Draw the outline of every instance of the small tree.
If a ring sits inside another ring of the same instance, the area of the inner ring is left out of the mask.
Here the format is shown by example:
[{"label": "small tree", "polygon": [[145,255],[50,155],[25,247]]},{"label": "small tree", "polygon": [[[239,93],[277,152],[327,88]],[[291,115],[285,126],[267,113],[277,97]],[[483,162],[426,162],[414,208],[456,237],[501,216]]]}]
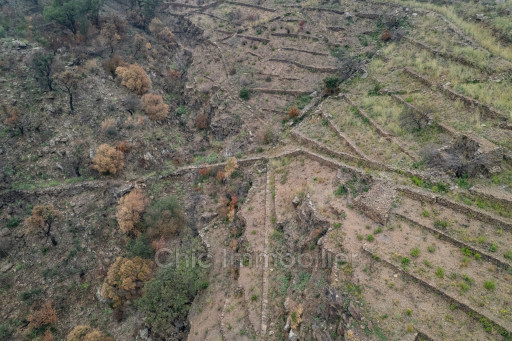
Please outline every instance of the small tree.
[{"label": "small tree", "polygon": [[50,239],[53,245],[58,245],[52,233],[52,229],[55,223],[60,217],[60,212],[51,205],[38,205],[33,208],[32,213],[30,217],[25,220],[26,224],[30,230],[35,231],[42,234],[46,239],[46,240]]},{"label": "small tree", "polygon": [[402,111],[401,119],[404,124],[410,126],[415,130],[419,131],[423,129],[427,126],[432,123],[432,114],[433,110],[430,108],[424,108],[423,110],[414,108],[410,105],[405,105]]},{"label": "small tree", "polygon": [[149,204],[149,200],[140,189],[135,189],[126,195],[120,198],[119,203],[117,207],[116,217],[120,228],[124,233],[137,235],[140,233],[135,229],[135,225],[140,222],[143,213],[145,209]]},{"label": "small tree", "polygon": [[28,316],[29,326],[30,328],[37,329],[43,327],[48,327],[55,324],[58,320],[56,311],[53,307],[51,301],[47,301],[38,309]]},{"label": "small tree", "polygon": [[140,100],[137,96],[133,95],[129,95],[124,99],[122,103],[124,108],[132,115],[140,108]]},{"label": "small tree", "polygon": [[112,174],[116,174],[121,171],[124,166],[124,154],[120,151],[112,147],[107,144],[103,144],[98,147],[95,156],[93,160],[93,164],[92,168],[95,169],[101,173]]},{"label": "small tree", "polygon": [[66,338],[66,341],[114,341],[114,338],[107,336],[103,333],[97,329],[93,329],[88,325],[80,325],[73,328]]},{"label": "small tree", "polygon": [[116,24],[113,20],[108,20],[103,26],[100,32],[101,36],[101,38],[105,43],[107,45],[110,47],[110,53],[113,54],[114,52],[114,48],[115,46],[121,38],[121,36],[118,28]]},{"label": "small tree", "polygon": [[141,101],[142,107],[146,114],[151,120],[155,121],[164,119],[168,117],[169,105],[165,104],[161,95],[148,93],[142,96]]},{"label": "small tree", "polygon": [[[162,269],[157,273],[156,277],[145,284],[143,296],[137,301],[137,305],[146,318],[146,322],[151,326],[152,331],[162,336],[175,335],[173,328],[177,321],[186,324],[187,315],[193,300],[199,290],[206,288],[208,284],[205,279],[206,271],[200,266],[187,266],[186,261],[182,261],[175,265]],[[192,245],[186,245],[186,250],[192,252],[198,252],[199,247]]]},{"label": "small tree", "polygon": [[79,76],[75,70],[66,70],[66,71],[59,73],[56,78],[60,84],[64,87],[68,95],[69,101],[70,113],[74,113],[73,98],[73,93],[76,89],[80,80]]},{"label": "small tree", "polygon": [[44,7],[44,15],[45,21],[53,21],[67,28],[75,35],[79,30],[83,32],[85,31],[89,23],[87,16],[87,12],[86,1],[82,0],[54,0],[51,5]]},{"label": "small tree", "polygon": [[41,87],[46,90],[53,91],[53,67],[54,55],[50,53],[36,52],[33,56],[31,60],[30,66],[34,73],[34,77]]},{"label": "small tree", "polygon": [[234,157],[232,157],[228,159],[224,169],[224,176],[226,179],[230,177],[234,171],[238,168],[238,164],[236,158]]},{"label": "small tree", "polygon": [[101,290],[101,294],[103,297],[112,301],[113,307],[118,308],[122,306],[126,300],[128,300],[140,296],[144,283],[150,279],[152,275],[152,261],[138,257],[130,259],[128,258],[118,257],[109,269]]},{"label": "small tree", "polygon": [[151,82],[148,76],[144,70],[137,64],[129,64],[131,65],[117,67],[116,71],[116,75],[121,78],[121,84],[125,86],[130,90],[135,92],[140,95],[146,93],[151,87]]}]

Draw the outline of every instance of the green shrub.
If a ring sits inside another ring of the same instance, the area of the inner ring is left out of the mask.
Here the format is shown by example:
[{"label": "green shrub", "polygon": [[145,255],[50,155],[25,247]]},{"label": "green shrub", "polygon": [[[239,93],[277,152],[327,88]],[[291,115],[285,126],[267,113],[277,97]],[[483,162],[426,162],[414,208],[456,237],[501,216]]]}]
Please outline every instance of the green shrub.
[{"label": "green shrub", "polygon": [[180,205],[176,197],[170,196],[152,202],[150,206],[145,211],[143,224],[149,239],[161,237],[167,238],[167,237],[172,236],[178,233],[182,230],[185,223],[185,218]]},{"label": "green shrub", "polygon": [[147,259],[151,258],[153,254],[153,250],[149,241],[146,235],[142,234],[136,239],[130,239],[126,247],[126,256],[130,258],[137,257],[145,258]]},{"label": "green shrub", "polygon": [[28,305],[30,305],[42,294],[42,290],[39,288],[35,288],[37,289],[32,289],[28,291],[21,292],[20,295],[20,299],[25,303]]},{"label": "green shrub", "polygon": [[420,251],[418,247],[414,247],[411,251],[411,256],[414,257],[418,257],[420,253]]},{"label": "green shrub", "polygon": [[327,90],[334,90],[338,87],[339,83],[339,81],[338,77],[334,76],[330,77],[328,77],[324,79],[324,84]]},{"label": "green shrub", "polygon": [[436,270],[436,276],[439,278],[444,278],[444,269],[442,267],[438,267]]},{"label": "green shrub", "polygon": [[244,87],[242,87],[239,93],[239,97],[244,100],[249,100],[250,98],[250,94],[248,89]]},{"label": "green shrub", "polygon": [[16,217],[11,217],[7,222],[6,227],[10,229],[15,228],[19,225],[21,221],[20,218]]},{"label": "green shrub", "polygon": [[335,195],[339,197],[340,196],[342,196],[346,194],[347,192],[347,188],[342,184],[340,185],[339,185],[335,192]]},{"label": "green shrub", "polygon": [[374,240],[374,236],[370,234],[368,236],[367,234],[366,240],[370,242],[373,242]]}]

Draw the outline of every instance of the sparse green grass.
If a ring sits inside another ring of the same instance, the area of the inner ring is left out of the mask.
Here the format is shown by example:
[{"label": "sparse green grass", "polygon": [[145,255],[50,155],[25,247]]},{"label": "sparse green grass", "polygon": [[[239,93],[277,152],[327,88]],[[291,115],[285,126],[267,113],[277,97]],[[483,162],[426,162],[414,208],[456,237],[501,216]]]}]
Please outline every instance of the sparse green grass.
[{"label": "sparse green grass", "polygon": [[485,280],[484,283],[484,288],[490,291],[494,290],[495,288],[495,282],[492,280]]}]

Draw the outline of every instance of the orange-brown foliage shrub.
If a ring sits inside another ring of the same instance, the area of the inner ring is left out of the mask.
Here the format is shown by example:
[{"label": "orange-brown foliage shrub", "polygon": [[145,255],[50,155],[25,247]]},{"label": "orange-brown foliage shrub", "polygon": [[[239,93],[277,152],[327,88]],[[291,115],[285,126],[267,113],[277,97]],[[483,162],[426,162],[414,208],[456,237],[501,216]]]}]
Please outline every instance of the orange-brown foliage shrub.
[{"label": "orange-brown foliage shrub", "polygon": [[114,338],[106,336],[106,335],[97,329],[93,329],[93,328],[87,325],[79,325],[74,328],[68,335],[66,338],[66,341],[114,341]]},{"label": "orange-brown foliage shrub", "polygon": [[291,106],[288,112],[288,116],[291,118],[296,118],[300,113],[300,109],[296,106]]},{"label": "orange-brown foliage shrub", "polygon": [[387,41],[391,39],[391,35],[389,31],[387,30],[385,30],[385,32],[384,30],[380,36],[380,39],[383,41]]},{"label": "orange-brown foliage shrub", "polygon": [[95,157],[93,159],[93,164],[92,168],[95,169],[101,173],[110,174],[116,174],[122,170],[124,166],[124,154],[120,151],[112,147],[107,144],[103,144],[98,147]]},{"label": "orange-brown foliage shrub", "polygon": [[128,258],[118,257],[109,269],[101,290],[101,294],[104,298],[112,300],[113,306],[118,307],[122,306],[125,301],[139,296],[143,287],[145,282],[152,278],[152,261],[138,257],[130,259]]},{"label": "orange-brown foliage shrub", "polygon": [[206,177],[210,175],[210,169],[207,167],[202,167],[204,168],[200,168],[198,172],[200,176]]},{"label": "orange-brown foliage shrub", "polygon": [[171,43],[174,42],[174,36],[171,30],[166,26],[158,19],[157,18],[153,18],[149,26],[150,32],[153,34],[160,40],[167,43]]},{"label": "orange-brown foliage shrub", "polygon": [[55,339],[51,331],[49,330],[50,329],[46,330],[44,335],[43,337],[43,341],[54,341]]},{"label": "orange-brown foliage shrub", "polygon": [[195,126],[199,129],[206,129],[208,126],[208,114],[207,116],[204,112],[203,114],[198,115],[195,120]]},{"label": "orange-brown foliage shrub", "polygon": [[168,117],[169,105],[165,104],[161,95],[148,93],[141,97],[141,103],[142,107],[146,114],[150,119],[155,121],[164,119]]},{"label": "orange-brown foliage shrub", "polygon": [[58,320],[56,311],[53,307],[51,301],[47,301],[37,310],[35,310],[32,314],[28,316],[29,327],[36,329],[41,327],[46,326],[54,325]]},{"label": "orange-brown foliage shrub", "polygon": [[135,229],[135,225],[140,222],[142,215],[149,204],[149,200],[140,189],[135,189],[129,193],[124,196],[120,198],[116,213],[116,217],[120,228],[124,233],[137,235],[140,233]]},{"label": "orange-brown foliage shrub", "polygon": [[103,67],[105,71],[106,72],[110,74],[114,77],[116,76],[116,69],[120,66],[124,65],[125,64],[119,55],[115,55],[111,57],[113,58],[108,59],[104,62]]},{"label": "orange-brown foliage shrub", "polygon": [[222,181],[225,177],[225,173],[222,171],[218,171],[216,177],[216,178],[218,181]]},{"label": "orange-brown foliage shrub", "polygon": [[124,153],[125,154],[129,152],[133,149],[133,145],[132,145],[125,140],[122,140],[116,144],[115,149]]},{"label": "orange-brown foliage shrub", "polygon": [[151,87],[151,81],[145,71],[137,64],[131,64],[126,66],[118,66],[115,71],[117,76],[121,78],[121,84],[125,86],[130,90],[135,92],[140,95],[146,93]]}]

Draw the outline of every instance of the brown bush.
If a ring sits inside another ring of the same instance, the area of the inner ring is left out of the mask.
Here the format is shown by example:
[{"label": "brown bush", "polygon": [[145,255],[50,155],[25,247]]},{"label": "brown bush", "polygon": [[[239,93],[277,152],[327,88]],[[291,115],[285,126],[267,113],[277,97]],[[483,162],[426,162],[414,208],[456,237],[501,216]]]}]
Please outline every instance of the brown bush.
[{"label": "brown bush", "polygon": [[140,296],[144,283],[150,279],[152,275],[152,261],[137,257],[130,259],[128,258],[118,257],[109,269],[101,290],[101,294],[104,298],[112,300],[113,306],[116,308],[122,306],[125,301],[136,297]]},{"label": "brown bush", "polygon": [[126,66],[118,66],[115,71],[117,76],[121,79],[121,84],[125,86],[130,90],[135,92],[140,95],[146,93],[151,87],[151,81],[145,71],[137,64],[131,64]]},{"label": "brown bush", "polygon": [[13,130],[17,130],[22,136],[24,132],[24,125],[20,115],[19,111],[16,107],[3,104],[1,106],[2,115],[4,120],[4,124],[11,128]]},{"label": "brown bush", "polygon": [[116,119],[114,118],[105,118],[101,123],[101,130],[104,132],[116,131],[116,124],[117,126]]},{"label": "brown bush", "polygon": [[206,177],[210,175],[210,168],[206,167],[202,167],[204,168],[200,168],[198,172],[200,176]]},{"label": "brown bush", "polygon": [[111,57],[113,58],[108,59],[104,62],[103,67],[105,71],[106,72],[110,74],[115,78],[116,76],[116,69],[120,66],[124,65],[125,64],[121,57],[117,55],[115,55]]},{"label": "brown bush", "polygon": [[151,242],[151,245],[154,251],[156,251],[160,249],[165,247],[166,245],[166,243],[163,237],[158,238],[160,239],[156,239]]},{"label": "brown bush", "polygon": [[46,331],[43,337],[43,341],[54,341],[55,339],[51,331],[50,330],[46,330]]},{"label": "brown bush", "polygon": [[384,30],[380,36],[380,39],[383,41],[387,41],[391,39],[391,35],[389,31],[387,30],[385,30],[385,32]]},{"label": "brown bush", "polygon": [[93,329],[93,328],[87,325],[79,325],[74,328],[68,335],[66,338],[66,341],[114,341],[114,338],[107,336],[97,329]]},{"label": "brown bush", "polygon": [[201,129],[206,129],[208,126],[208,115],[204,113],[199,115],[198,115],[195,120],[195,124],[196,128]]},{"label": "brown bush", "polygon": [[222,171],[218,171],[216,177],[217,180],[219,181],[223,181],[225,177],[225,173]]},{"label": "brown bush", "polygon": [[124,153],[124,154],[128,153],[133,149],[133,145],[129,144],[126,140],[122,140],[116,144],[115,149]]},{"label": "brown bush", "polygon": [[30,315],[28,317],[29,327],[35,329],[45,326],[50,326],[55,324],[58,320],[56,311],[53,307],[51,301],[46,301],[40,308],[36,310]]},{"label": "brown bush", "polygon": [[300,114],[300,110],[297,106],[293,106],[289,108],[288,115],[291,118],[296,118]]},{"label": "brown bush", "polygon": [[135,229],[135,225],[140,222],[142,214],[144,213],[145,209],[149,204],[149,200],[140,189],[135,189],[126,195],[120,198],[116,213],[116,217],[120,228],[124,233],[137,235],[140,233]]},{"label": "brown bush", "polygon": [[160,40],[167,43],[173,43],[174,41],[174,36],[171,30],[166,26],[158,19],[157,18],[153,18],[149,25],[150,32],[154,35]]},{"label": "brown bush", "polygon": [[146,114],[151,120],[155,121],[164,119],[168,117],[169,105],[165,104],[161,95],[148,93],[143,96],[141,100],[142,107]]},{"label": "brown bush", "polygon": [[107,144],[101,144],[96,151],[96,154],[93,160],[93,164],[92,168],[95,169],[101,173],[110,174],[116,174],[122,170],[124,166],[124,154],[120,151],[115,149]]}]

